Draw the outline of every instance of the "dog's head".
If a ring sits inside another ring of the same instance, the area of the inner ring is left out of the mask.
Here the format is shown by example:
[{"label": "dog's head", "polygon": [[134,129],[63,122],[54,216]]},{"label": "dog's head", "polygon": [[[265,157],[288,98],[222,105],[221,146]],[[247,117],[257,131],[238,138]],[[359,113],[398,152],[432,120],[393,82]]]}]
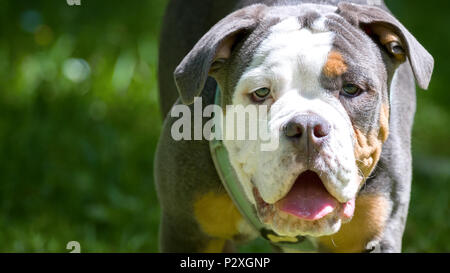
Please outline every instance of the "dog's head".
[{"label": "dog's head", "polygon": [[378,162],[383,144],[389,136],[389,86],[398,66],[408,61],[420,87],[427,88],[433,68],[433,58],[404,27],[391,14],[377,7],[340,3],[338,7],[323,5],[275,6],[255,5],[236,11],[216,24],[195,46],[175,71],[175,79],[183,102],[189,104],[202,90],[208,75],[215,78],[223,92],[222,105],[268,105],[267,123],[271,134],[277,137],[280,146],[274,151],[262,151],[260,141],[224,140],[232,164],[250,200],[256,205],[260,219],[281,235],[294,236],[299,235],[322,236],[338,232],[342,222],[350,220],[354,213],[355,199],[359,190]]}]

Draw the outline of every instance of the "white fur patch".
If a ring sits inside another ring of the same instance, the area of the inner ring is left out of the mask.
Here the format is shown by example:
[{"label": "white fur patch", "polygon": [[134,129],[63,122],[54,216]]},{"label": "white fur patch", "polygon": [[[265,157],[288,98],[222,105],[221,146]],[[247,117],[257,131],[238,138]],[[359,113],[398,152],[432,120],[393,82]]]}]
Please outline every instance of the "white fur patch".
[{"label": "white fur patch", "polygon": [[[321,87],[320,82],[320,77],[333,43],[334,33],[326,30],[323,18],[316,20],[311,29],[302,27],[296,17],[290,17],[272,27],[269,35],[261,44],[257,50],[249,67],[242,76],[237,85],[233,99],[233,105],[247,105],[252,103],[248,94],[259,88],[266,87],[271,89],[273,98],[266,102],[270,107],[267,123],[271,134],[278,137],[283,125],[295,116],[307,113],[313,113],[319,115],[329,122],[332,128],[328,140],[320,152],[320,156],[315,163],[320,171],[320,175],[325,186],[332,195],[341,202],[345,202],[355,197],[359,185],[357,168],[355,162],[352,138],[353,132],[349,117],[337,98]],[[240,140],[225,140],[224,143],[229,153],[231,162],[242,184],[249,199],[255,203],[252,191],[253,184],[258,189],[263,200],[269,204],[273,204],[285,196],[299,175],[307,169],[306,163],[297,160],[298,150],[289,139],[279,136],[279,149],[271,152],[265,152],[260,149],[261,141]]]}]

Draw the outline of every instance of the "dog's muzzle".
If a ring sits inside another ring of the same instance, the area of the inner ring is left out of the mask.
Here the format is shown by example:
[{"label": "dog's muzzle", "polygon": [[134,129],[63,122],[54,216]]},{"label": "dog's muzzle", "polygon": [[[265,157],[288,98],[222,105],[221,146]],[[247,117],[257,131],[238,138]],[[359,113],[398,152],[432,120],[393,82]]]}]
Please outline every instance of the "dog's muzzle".
[{"label": "dog's muzzle", "polygon": [[289,121],[283,128],[284,136],[291,140],[298,150],[299,154],[305,155],[309,159],[310,154],[319,149],[322,143],[328,139],[331,128],[330,124],[323,118],[315,114],[305,114],[296,116]]}]

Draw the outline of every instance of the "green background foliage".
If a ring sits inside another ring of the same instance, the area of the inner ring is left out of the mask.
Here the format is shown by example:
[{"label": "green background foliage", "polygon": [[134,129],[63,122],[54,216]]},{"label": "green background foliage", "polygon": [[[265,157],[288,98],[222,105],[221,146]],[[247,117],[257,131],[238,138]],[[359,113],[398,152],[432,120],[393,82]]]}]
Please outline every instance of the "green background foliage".
[{"label": "green background foliage", "polygon": [[[81,6],[68,6],[65,1],[14,1],[0,0],[0,252],[67,252],[66,243],[75,240],[81,242],[81,252],[158,252],[158,235],[159,209],[153,181],[153,158],[161,124],[158,105],[157,76],[158,36],[166,0],[130,1],[95,1],[81,0]],[[419,0],[387,0],[388,4],[394,13],[434,56],[436,61],[435,73],[429,91],[418,90],[418,109],[413,136],[414,174],[410,212],[404,239],[404,252],[450,252],[449,204],[450,174],[450,129],[449,93],[447,89],[450,73],[448,15],[450,11],[447,1],[433,1],[431,5]],[[271,251],[263,240],[257,240],[251,244],[241,247],[240,251]]]}]

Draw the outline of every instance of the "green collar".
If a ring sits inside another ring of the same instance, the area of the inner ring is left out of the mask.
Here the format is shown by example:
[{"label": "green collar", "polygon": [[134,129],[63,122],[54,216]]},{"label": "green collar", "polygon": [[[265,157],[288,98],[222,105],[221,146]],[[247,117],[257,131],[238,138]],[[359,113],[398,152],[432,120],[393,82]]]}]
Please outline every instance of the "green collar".
[{"label": "green collar", "polygon": [[[279,236],[273,231],[267,228],[259,219],[257,215],[256,209],[252,203],[248,199],[230,162],[228,153],[222,141],[217,139],[210,140],[210,148],[212,157],[218,174],[227,192],[242,215],[261,235],[264,238],[275,245],[301,251],[315,251],[316,248],[311,241],[302,236],[292,237]],[[215,104],[221,107],[221,95],[220,88],[217,86],[215,97]]]}]

